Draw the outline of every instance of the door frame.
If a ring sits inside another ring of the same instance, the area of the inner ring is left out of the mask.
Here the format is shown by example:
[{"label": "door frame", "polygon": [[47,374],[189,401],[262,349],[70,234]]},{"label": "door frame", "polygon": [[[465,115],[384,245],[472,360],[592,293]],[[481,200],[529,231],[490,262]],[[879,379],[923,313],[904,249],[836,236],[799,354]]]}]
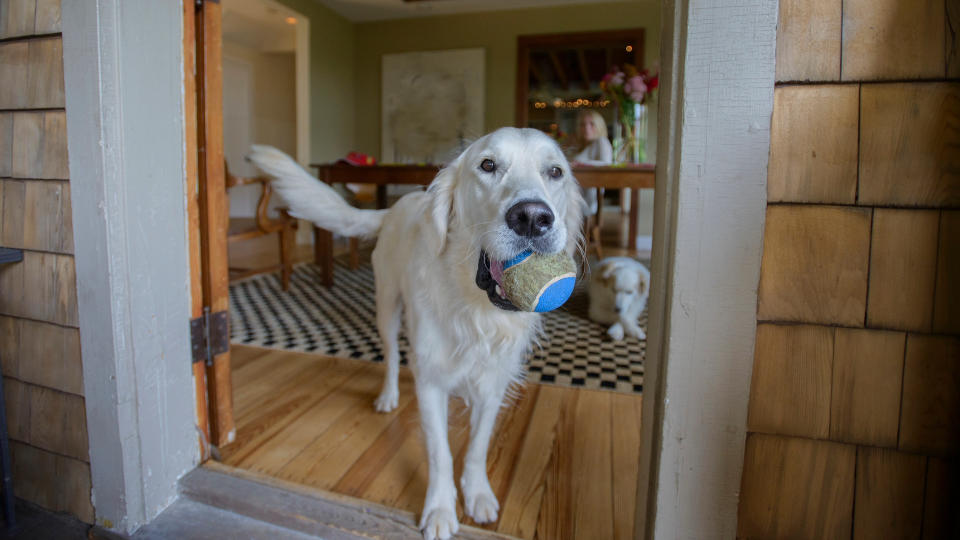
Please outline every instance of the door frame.
[{"label": "door frame", "polygon": [[181,2],[127,2],[123,0],[93,0],[62,2],[63,53],[71,200],[86,420],[90,461],[90,491],[97,525],[127,533],[152,519],[177,496],[177,480],[199,462],[196,404],[190,358],[189,231],[186,206],[188,153],[185,146],[183,64],[183,18]]},{"label": "door frame", "polygon": [[746,437],[747,412],[756,332],[756,310],[766,206],[766,188],[773,98],[778,0],[662,0],[661,75],[651,288],[644,404],[641,422],[641,454],[637,506],[636,538],[734,538]]},{"label": "door frame", "polygon": [[[183,2],[126,3],[122,0],[93,0],[63,4],[64,53],[69,147],[86,411],[90,443],[92,493],[98,524],[128,533],[154,517],[177,496],[176,479],[198,463],[195,396],[189,364],[190,291],[188,286],[190,239],[186,208],[190,193],[184,95]],[[663,0],[661,133],[658,160],[651,321],[641,453],[637,537],[734,537],[756,323],[755,313],[765,206],[766,169],[773,93],[777,0],[736,0],[704,0]]]}]

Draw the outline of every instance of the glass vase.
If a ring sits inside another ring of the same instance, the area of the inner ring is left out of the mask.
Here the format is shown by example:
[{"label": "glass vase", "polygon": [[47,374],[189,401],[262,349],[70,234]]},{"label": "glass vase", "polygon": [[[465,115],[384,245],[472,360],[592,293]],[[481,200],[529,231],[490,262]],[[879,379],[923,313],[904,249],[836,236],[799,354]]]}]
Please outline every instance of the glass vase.
[{"label": "glass vase", "polygon": [[646,159],[647,116],[647,108],[645,104],[634,103],[628,112],[630,117],[630,121],[626,138],[627,142],[627,162],[635,164],[644,163]]},{"label": "glass vase", "polygon": [[647,113],[646,105],[635,103],[625,103],[616,115],[615,136],[613,141],[614,159],[615,163],[635,164],[644,163],[646,159]]}]

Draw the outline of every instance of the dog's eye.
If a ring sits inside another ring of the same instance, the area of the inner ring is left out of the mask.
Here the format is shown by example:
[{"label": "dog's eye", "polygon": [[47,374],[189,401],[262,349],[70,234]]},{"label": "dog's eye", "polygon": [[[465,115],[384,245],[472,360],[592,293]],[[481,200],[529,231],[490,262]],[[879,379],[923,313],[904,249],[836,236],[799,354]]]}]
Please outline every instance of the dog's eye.
[{"label": "dog's eye", "polygon": [[559,178],[563,175],[563,171],[560,167],[556,166],[553,166],[549,171],[549,173],[550,177],[555,179]]},{"label": "dog's eye", "polygon": [[493,160],[489,159],[485,159],[481,162],[480,167],[484,172],[494,172],[496,169],[496,164]]}]

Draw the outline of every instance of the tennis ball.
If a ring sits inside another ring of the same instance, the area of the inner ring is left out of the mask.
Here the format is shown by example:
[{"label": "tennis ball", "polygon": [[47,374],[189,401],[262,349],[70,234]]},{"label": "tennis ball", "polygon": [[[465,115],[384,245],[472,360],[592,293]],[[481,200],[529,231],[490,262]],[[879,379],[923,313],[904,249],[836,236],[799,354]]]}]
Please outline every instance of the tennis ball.
[{"label": "tennis ball", "polygon": [[503,264],[501,284],[506,298],[522,311],[546,312],[559,308],[570,296],[575,286],[576,267],[572,258],[564,252],[546,255],[525,251],[513,259]]}]

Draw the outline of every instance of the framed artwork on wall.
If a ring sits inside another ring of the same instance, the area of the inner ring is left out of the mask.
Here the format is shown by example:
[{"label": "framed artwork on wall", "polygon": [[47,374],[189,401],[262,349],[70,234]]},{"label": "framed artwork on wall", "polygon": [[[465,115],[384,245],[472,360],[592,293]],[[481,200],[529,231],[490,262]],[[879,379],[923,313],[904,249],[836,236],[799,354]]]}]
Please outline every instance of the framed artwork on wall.
[{"label": "framed artwork on wall", "polygon": [[443,164],[454,158],[472,141],[484,134],[485,52],[483,48],[385,54],[382,58],[382,106],[381,145],[383,162]]}]

